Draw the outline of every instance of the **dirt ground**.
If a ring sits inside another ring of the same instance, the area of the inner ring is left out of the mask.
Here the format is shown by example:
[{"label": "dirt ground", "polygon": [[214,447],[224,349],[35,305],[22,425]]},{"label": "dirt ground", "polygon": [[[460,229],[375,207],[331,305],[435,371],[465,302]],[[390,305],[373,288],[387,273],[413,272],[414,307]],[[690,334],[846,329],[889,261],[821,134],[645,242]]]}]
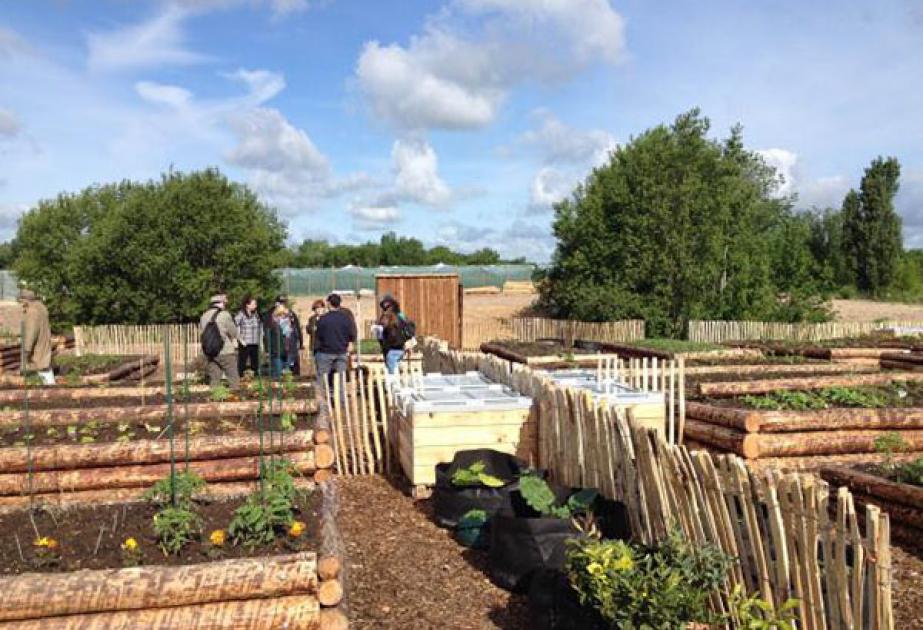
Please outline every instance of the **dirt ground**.
[{"label": "dirt ground", "polygon": [[833,307],[837,321],[873,321],[878,319],[923,320],[923,304],[911,304],[857,300],[833,300]]},{"label": "dirt ground", "polygon": [[471,630],[489,628],[509,630],[525,630],[529,627],[524,596],[511,594],[492,584],[486,576],[486,552],[468,550],[456,543],[448,531],[438,527],[432,519],[431,501],[415,502],[384,478],[366,477],[340,478],[341,500],[339,525],[346,544],[349,616],[352,629],[396,628]]}]

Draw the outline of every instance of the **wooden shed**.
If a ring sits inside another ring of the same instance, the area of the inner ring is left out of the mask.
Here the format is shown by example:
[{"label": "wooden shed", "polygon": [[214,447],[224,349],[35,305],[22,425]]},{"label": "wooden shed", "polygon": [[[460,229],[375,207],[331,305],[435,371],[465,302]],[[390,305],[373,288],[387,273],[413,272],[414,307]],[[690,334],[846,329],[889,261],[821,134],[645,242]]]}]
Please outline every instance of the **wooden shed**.
[{"label": "wooden shed", "polygon": [[403,274],[399,275],[376,275],[376,294],[379,300],[386,294],[390,294],[400,302],[403,311],[416,323],[418,336],[430,335],[445,340],[452,348],[460,348],[462,343],[463,292],[457,274]]}]

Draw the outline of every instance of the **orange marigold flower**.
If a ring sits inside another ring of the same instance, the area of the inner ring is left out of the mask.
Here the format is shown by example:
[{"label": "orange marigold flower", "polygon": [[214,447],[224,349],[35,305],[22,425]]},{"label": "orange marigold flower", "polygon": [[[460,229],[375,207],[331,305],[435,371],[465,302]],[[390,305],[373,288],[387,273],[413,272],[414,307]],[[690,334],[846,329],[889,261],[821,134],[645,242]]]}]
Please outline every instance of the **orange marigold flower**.
[{"label": "orange marigold flower", "polygon": [[300,521],[294,521],[290,527],[288,532],[291,537],[296,538],[300,537],[303,533],[306,526],[304,522]]},{"label": "orange marigold flower", "polygon": [[224,545],[226,541],[226,532],[220,529],[212,531],[209,537],[209,541],[213,546],[220,547]]}]

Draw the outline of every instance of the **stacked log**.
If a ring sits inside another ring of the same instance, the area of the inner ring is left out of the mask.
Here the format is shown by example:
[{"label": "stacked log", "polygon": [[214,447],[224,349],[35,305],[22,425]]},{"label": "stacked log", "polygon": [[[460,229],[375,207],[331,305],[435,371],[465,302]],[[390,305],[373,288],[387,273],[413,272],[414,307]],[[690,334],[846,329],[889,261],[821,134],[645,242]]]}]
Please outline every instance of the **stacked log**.
[{"label": "stacked log", "polygon": [[311,551],[290,555],[229,560],[183,566],[149,566],[102,570],[86,570],[56,574],[25,574],[0,579],[0,588],[4,594],[0,606],[0,619],[17,628],[57,628],[66,629],[182,627],[235,628],[323,628],[318,600],[319,588],[316,554]]},{"label": "stacked log", "polygon": [[811,411],[767,411],[720,407],[697,402],[688,402],[686,408],[687,417],[684,438],[718,450],[734,453],[747,459],[773,458],[876,453],[875,440],[886,433],[896,433],[908,444],[910,451],[923,451],[923,408],[886,409],[840,408]]},{"label": "stacked log", "polygon": [[[34,409],[26,411],[25,409],[0,410],[0,428],[7,427],[21,426],[28,420],[33,426],[63,426],[93,421],[100,423],[116,423],[128,420],[148,422],[166,419],[170,411],[169,405],[140,405],[136,406],[98,407],[94,408]],[[261,401],[247,401],[235,402],[175,404],[173,410],[175,415],[180,413],[192,419],[250,415],[256,414],[260,409],[264,415],[277,415],[287,412],[299,414],[316,413],[317,403],[313,400],[302,399],[271,407],[264,403],[261,410]]]},{"label": "stacked log", "polygon": [[[116,399],[133,398],[148,398],[164,394],[164,386],[124,386],[120,385],[101,387],[71,387],[61,386],[51,387],[8,389],[0,390],[0,403],[21,403],[27,398],[33,401],[45,400],[76,401],[110,398]],[[210,387],[206,385],[189,385],[188,389],[190,393],[205,393],[210,391]],[[297,382],[292,385],[296,390],[314,390],[314,384],[306,382]],[[280,388],[276,383],[272,383],[273,389]]]},{"label": "stacked log", "polygon": [[744,381],[716,382],[703,382],[698,385],[699,394],[714,398],[732,397],[741,395],[766,394],[781,390],[812,390],[839,386],[852,387],[888,384],[896,380],[911,382],[923,382],[923,373],[916,373],[899,374],[889,373],[852,375],[818,376],[782,379],[772,379]]},{"label": "stacked log", "polygon": [[99,374],[87,375],[82,377],[81,381],[86,384],[92,384],[107,383],[122,380],[135,379],[149,376],[155,372],[160,361],[159,355],[146,355],[136,359],[132,359],[120,365],[105,373]]},{"label": "stacked log", "polygon": [[887,369],[896,369],[907,370],[913,372],[923,372],[923,354],[919,353],[911,353],[889,352],[881,355],[880,360],[881,367]]}]

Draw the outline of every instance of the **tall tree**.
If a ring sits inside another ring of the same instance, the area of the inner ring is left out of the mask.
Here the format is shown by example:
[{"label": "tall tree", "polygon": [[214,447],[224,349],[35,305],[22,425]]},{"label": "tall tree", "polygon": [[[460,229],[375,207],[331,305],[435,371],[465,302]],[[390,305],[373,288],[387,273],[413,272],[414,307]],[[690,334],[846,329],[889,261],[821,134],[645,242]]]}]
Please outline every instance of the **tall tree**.
[{"label": "tall tree", "polygon": [[806,231],[793,223],[789,200],[777,197],[779,178],[756,154],[745,149],[740,128],[733,129],[729,138],[723,141],[708,139],[709,121],[695,109],[678,117],[672,125],[654,127],[612,153],[609,163],[595,170],[570,198],[556,205],[553,229],[558,242],[552,262],[541,284],[543,305],[556,315],[591,320],[644,318],[651,332],[681,335],[688,319],[732,319],[799,318],[818,313],[815,290],[794,291],[787,272],[774,269],[775,262],[791,257],[800,279],[810,274],[804,267],[811,258],[784,251],[784,233],[797,233],[801,247],[807,248]]},{"label": "tall tree", "polygon": [[229,181],[215,169],[187,174],[170,172],[157,181],[142,183],[127,182],[91,188],[76,194],[60,194],[56,199],[42,201],[20,219],[16,239],[17,256],[14,267],[17,277],[45,296],[56,323],[150,323],[188,320],[198,315],[212,293],[222,289],[238,299],[245,293],[265,296],[278,289],[278,279],[274,272],[285,240],[285,226],[246,187]]},{"label": "tall tree", "polygon": [[893,200],[899,188],[900,166],[896,158],[877,157],[866,170],[858,192],[850,190],[843,202],[843,245],[844,255],[852,272],[856,286],[860,291],[873,295],[881,295],[895,279],[903,249],[901,237],[901,220],[894,208]]}]

